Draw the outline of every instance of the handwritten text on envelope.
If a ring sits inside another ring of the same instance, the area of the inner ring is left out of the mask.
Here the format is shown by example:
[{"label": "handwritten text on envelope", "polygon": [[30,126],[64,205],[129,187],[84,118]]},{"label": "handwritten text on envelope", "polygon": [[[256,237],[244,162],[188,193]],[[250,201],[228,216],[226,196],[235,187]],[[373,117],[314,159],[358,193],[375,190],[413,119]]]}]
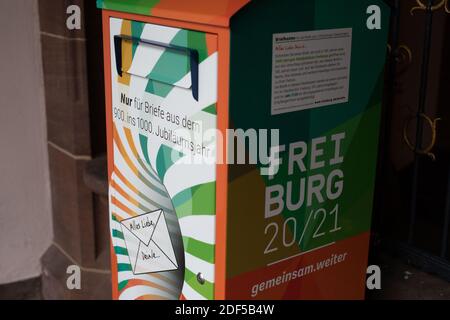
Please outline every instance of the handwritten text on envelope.
[{"label": "handwritten text on envelope", "polygon": [[153,212],[148,213],[121,221],[121,225],[131,264],[134,274],[141,274],[158,272],[176,270],[178,266],[164,214],[162,210],[158,210]]}]

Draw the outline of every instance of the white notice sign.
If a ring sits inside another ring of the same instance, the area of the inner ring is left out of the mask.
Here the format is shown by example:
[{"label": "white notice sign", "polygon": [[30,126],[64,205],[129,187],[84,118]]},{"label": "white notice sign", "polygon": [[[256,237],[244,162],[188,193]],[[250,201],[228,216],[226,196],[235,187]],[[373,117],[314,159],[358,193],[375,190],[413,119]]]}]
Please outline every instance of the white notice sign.
[{"label": "white notice sign", "polygon": [[271,110],[273,115],[297,111],[331,105],[348,102],[350,69],[352,37],[352,28],[337,29],[277,34],[273,35],[272,93],[272,105]]}]

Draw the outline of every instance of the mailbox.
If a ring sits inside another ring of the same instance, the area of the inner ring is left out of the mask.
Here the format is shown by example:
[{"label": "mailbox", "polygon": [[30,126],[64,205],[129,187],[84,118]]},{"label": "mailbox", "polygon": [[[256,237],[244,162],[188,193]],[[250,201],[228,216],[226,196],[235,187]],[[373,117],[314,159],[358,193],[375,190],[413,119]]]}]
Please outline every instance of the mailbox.
[{"label": "mailbox", "polygon": [[103,10],[110,218],[113,288],[114,299],[364,299],[381,104],[389,15],[389,8],[380,0],[98,0],[98,7]]}]

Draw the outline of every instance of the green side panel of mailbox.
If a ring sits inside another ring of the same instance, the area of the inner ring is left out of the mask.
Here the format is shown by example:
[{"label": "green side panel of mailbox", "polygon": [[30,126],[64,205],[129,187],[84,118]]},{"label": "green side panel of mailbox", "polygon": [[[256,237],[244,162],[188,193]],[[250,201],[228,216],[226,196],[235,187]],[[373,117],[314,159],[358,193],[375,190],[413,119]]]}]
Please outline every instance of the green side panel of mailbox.
[{"label": "green side panel of mailbox", "polygon": [[[280,154],[282,163],[277,174],[270,178],[260,173],[261,165],[229,166],[229,209],[227,247],[230,252],[227,270],[229,296],[240,298],[254,297],[251,293],[251,285],[260,279],[258,275],[275,273],[276,265],[269,267],[271,263],[289,257],[351,239],[367,235],[370,229],[377,156],[380,114],[390,10],[383,1],[363,0],[266,1],[262,0],[252,2],[233,17],[231,23],[230,118],[231,128],[254,129],[279,129],[281,146],[286,150]],[[306,36],[313,30],[351,30],[351,38],[348,89],[348,101],[343,103],[329,103],[322,106],[299,110],[293,107],[282,113],[273,112],[274,60],[274,33],[289,40],[291,33],[305,32]],[[300,141],[307,143],[307,154],[304,158],[306,172],[296,166],[293,172],[289,172],[289,146]],[[268,198],[267,190],[284,193],[281,213],[272,218],[265,218]],[[367,24],[372,15],[366,12],[371,5],[378,5],[381,29],[369,30]],[[310,162],[313,142],[318,144],[324,152],[315,159],[325,164],[314,170]],[[320,185],[323,177],[324,183],[321,194],[323,201],[314,194],[308,204],[308,194],[314,186]],[[294,298],[303,296],[293,293],[286,292],[263,297]],[[342,160],[335,164],[336,139],[340,141],[339,151]],[[336,196],[339,187],[343,188],[336,199],[327,195],[327,189]],[[303,205],[294,209],[292,204],[300,201],[303,193]],[[365,266],[360,266],[358,273],[365,274]],[[316,179],[312,186],[308,186],[308,179]],[[368,254],[366,248],[362,255]]]}]

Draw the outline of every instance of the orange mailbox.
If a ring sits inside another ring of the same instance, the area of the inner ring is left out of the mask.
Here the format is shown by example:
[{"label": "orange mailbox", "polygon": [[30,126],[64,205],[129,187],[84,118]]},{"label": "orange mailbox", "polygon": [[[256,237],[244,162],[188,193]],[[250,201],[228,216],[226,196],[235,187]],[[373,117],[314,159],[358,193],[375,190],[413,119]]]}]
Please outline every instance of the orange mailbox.
[{"label": "orange mailbox", "polygon": [[97,0],[103,14],[108,141],[110,221],[114,299],[360,299],[364,297],[381,98],[389,13],[382,0]]}]

